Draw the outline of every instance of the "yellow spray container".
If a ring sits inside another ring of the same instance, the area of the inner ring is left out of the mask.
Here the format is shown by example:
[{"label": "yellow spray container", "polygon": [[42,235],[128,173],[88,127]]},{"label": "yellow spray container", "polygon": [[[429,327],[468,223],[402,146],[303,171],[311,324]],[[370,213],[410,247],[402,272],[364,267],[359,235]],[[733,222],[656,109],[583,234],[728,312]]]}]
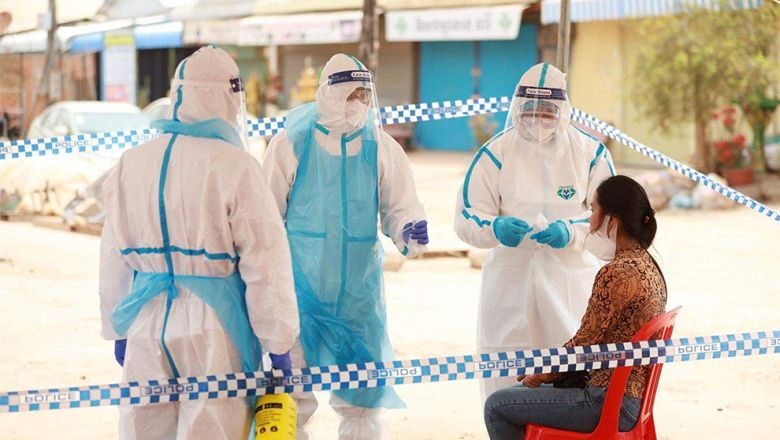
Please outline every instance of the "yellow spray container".
[{"label": "yellow spray container", "polygon": [[295,402],[291,395],[287,394],[267,394],[258,399],[255,408],[255,424],[256,440],[294,440],[296,436],[297,416],[297,407]]}]

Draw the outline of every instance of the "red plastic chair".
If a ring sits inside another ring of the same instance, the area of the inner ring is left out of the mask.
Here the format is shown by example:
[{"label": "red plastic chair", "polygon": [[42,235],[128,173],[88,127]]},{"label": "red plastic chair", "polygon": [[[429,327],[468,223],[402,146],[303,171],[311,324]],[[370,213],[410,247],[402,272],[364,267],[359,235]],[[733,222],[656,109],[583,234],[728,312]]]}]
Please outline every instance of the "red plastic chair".
[{"label": "red plastic chair", "polygon": [[[614,369],[606,395],[602,412],[598,425],[592,433],[585,433],[566,431],[530,424],[526,426],[525,440],[608,440],[612,439],[629,440],[656,440],[656,434],[653,416],[653,406],[659,382],[662,364],[651,365],[648,375],[639,418],[634,428],[629,432],[618,432],[619,414],[626,386],[632,367],[621,367]],[[654,339],[670,339],[674,327],[676,316],[681,308],[679,307],[671,311],[657,317],[645,324],[632,338],[632,342],[636,342]]]}]

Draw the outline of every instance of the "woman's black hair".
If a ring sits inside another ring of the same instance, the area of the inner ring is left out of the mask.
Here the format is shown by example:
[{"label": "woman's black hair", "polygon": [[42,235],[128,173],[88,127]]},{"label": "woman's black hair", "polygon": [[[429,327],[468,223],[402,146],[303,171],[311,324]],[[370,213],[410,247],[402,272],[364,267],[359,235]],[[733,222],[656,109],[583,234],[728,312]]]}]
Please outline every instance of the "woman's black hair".
[{"label": "woman's black hair", "polygon": [[[645,190],[639,183],[627,176],[617,175],[604,180],[598,187],[596,191],[599,205],[604,214],[619,218],[625,233],[633,238],[646,250],[652,245],[657,231],[657,224],[654,211]],[[662,271],[656,260],[647,252],[661,276],[665,287],[666,281]]]},{"label": "woman's black hair", "polygon": [[617,175],[604,180],[598,187],[596,191],[599,205],[603,213],[620,219],[625,233],[636,240],[644,249],[648,249],[652,244],[656,234],[657,226],[655,215],[645,190],[639,183],[627,176]]}]

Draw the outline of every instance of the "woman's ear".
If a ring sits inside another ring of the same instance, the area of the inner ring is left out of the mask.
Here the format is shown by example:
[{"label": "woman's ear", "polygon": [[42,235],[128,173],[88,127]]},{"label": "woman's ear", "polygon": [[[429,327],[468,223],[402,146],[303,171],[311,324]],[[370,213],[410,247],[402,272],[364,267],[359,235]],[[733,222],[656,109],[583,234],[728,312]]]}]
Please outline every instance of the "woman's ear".
[{"label": "woman's ear", "polygon": [[617,237],[617,234],[620,227],[622,227],[622,223],[618,217],[614,216],[609,216],[609,220],[607,226],[607,236],[612,237],[614,232],[614,237]]}]

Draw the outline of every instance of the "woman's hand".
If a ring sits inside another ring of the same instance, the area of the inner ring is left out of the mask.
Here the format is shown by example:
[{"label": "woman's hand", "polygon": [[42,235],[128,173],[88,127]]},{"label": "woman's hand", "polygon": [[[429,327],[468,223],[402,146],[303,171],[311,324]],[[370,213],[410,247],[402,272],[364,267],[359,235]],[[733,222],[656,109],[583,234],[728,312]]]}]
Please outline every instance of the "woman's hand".
[{"label": "woman's hand", "polygon": [[544,383],[550,383],[554,381],[554,375],[551,373],[547,373],[543,374],[521,375],[517,377],[517,380],[527,387],[534,388],[538,387]]}]

